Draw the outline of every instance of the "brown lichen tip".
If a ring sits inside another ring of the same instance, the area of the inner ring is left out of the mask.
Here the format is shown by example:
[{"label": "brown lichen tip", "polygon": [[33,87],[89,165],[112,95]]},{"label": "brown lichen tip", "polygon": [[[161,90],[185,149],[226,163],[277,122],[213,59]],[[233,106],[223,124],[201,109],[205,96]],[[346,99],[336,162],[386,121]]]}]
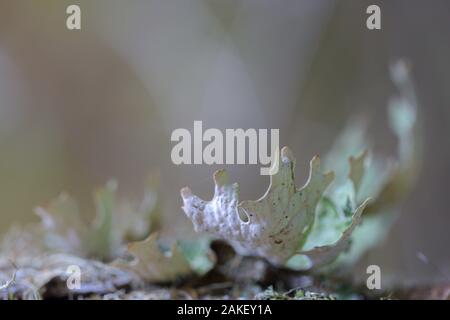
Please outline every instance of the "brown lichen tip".
[{"label": "brown lichen tip", "polygon": [[[310,164],[310,175],[314,174],[312,173],[315,172],[320,172],[320,168],[321,164],[320,157],[319,155],[316,155],[311,159]],[[328,184],[332,182],[335,178],[335,172],[333,171],[329,171],[325,173],[323,173],[323,175]]]},{"label": "brown lichen tip", "polygon": [[315,171],[319,172],[320,170],[320,157],[317,155],[315,155],[310,161],[310,169],[311,171]]},{"label": "brown lichen tip", "polygon": [[295,157],[293,155],[292,151],[286,146],[284,146],[281,150],[281,159],[284,163],[286,161],[291,162],[295,162]]},{"label": "brown lichen tip", "polygon": [[221,169],[216,171],[215,170],[213,177],[214,181],[217,186],[223,186],[228,184],[228,175],[225,169]]},{"label": "brown lichen tip", "polygon": [[186,187],[182,188],[180,192],[183,199],[184,199],[188,198],[192,196],[192,192],[190,188],[189,187]]},{"label": "brown lichen tip", "polygon": [[368,150],[366,149],[359,154],[360,155],[354,156],[350,156],[348,160],[348,162],[350,166],[354,163],[358,161],[365,161],[365,159],[368,155]]}]

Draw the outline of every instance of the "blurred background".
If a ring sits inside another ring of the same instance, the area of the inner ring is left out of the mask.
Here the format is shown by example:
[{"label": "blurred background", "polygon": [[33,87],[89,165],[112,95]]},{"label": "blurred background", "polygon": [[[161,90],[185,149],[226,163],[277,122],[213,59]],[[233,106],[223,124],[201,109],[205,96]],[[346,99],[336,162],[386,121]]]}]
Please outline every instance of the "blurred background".
[{"label": "blurred background", "polygon": [[[450,219],[447,181],[450,177],[450,2],[437,0],[354,1],[350,0],[178,0],[107,0],[85,1],[39,0],[0,0],[0,233],[5,232],[11,225],[37,221],[32,209],[37,205],[43,205],[63,190],[68,191],[78,199],[87,220],[93,217],[92,192],[111,178],[118,178],[121,196],[138,200],[142,195],[147,175],[156,171],[161,175],[160,194],[167,233],[192,235],[192,226],[181,210],[180,188],[188,184],[199,196],[209,199],[213,192],[212,174],[216,166],[173,165],[170,159],[170,134],[176,127],[192,130],[193,120],[202,120],[205,128],[280,128],[280,145],[289,145],[297,158],[297,182],[301,186],[307,175],[308,161],[316,154],[325,154],[340,131],[355,117],[366,118],[375,150],[386,155],[394,155],[396,142],[388,126],[386,106],[395,89],[389,77],[389,64],[404,57],[411,65],[424,130],[425,150],[424,162],[418,185],[402,206],[402,214],[384,243],[367,255],[358,272],[363,276],[366,264],[380,264],[384,276],[402,285],[450,279]],[[227,166],[232,180],[240,182],[242,199],[257,199],[267,188],[268,178],[259,175],[259,166]],[[69,4],[79,4],[82,12],[82,31],[69,31],[66,27],[66,9]],[[372,32],[366,28],[366,9],[371,3],[381,6],[382,30]],[[427,266],[416,257],[420,250],[432,263]]]}]

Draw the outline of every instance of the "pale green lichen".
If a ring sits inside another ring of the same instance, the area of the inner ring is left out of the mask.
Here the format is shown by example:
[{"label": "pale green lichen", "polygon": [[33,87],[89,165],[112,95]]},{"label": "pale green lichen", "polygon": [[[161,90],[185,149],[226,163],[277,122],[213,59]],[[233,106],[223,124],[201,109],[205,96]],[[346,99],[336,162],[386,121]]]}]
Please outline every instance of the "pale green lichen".
[{"label": "pale green lichen", "polygon": [[[393,69],[393,77],[400,90],[401,98],[394,99],[389,108],[389,115],[392,128],[399,140],[399,154],[397,163],[389,165],[378,157],[374,157],[368,152],[362,125],[355,123],[342,135],[325,161],[327,169],[334,169],[327,174],[322,173],[318,157],[312,158],[310,166],[310,176],[304,187],[297,189],[294,183],[295,160],[288,148],[283,148],[280,155],[280,170],[275,174],[270,176],[270,185],[263,197],[255,201],[239,201],[239,185],[229,183],[225,170],[219,170],[214,174],[215,192],[212,201],[205,201],[194,195],[189,188],[182,188],[183,209],[192,222],[196,231],[204,232],[228,241],[240,254],[263,257],[275,265],[283,265],[299,270],[328,266],[338,259],[334,266],[354,263],[366,251],[382,239],[394,218],[391,210],[413,185],[418,169],[420,149],[417,135],[416,113],[417,107],[405,64],[399,63]],[[362,219],[365,207],[370,215]],[[336,174],[336,181],[331,183]]]}]

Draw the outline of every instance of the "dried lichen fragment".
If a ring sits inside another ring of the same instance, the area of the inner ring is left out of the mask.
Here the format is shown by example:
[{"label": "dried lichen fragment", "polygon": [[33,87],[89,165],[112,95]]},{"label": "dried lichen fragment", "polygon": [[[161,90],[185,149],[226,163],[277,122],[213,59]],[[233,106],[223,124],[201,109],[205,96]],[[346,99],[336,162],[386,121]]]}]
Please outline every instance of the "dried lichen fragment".
[{"label": "dried lichen fragment", "polygon": [[200,239],[193,241],[189,241],[175,242],[170,248],[164,249],[159,241],[157,233],[153,233],[146,240],[134,242],[128,244],[128,253],[133,256],[133,261],[124,261],[120,259],[116,260],[112,265],[132,271],[142,279],[148,282],[161,283],[171,282],[181,278],[195,274],[203,274],[210,270],[214,265],[216,260],[215,256],[209,247],[209,241],[205,239]]},{"label": "dried lichen fragment", "polygon": [[173,245],[170,250],[163,251],[158,243],[158,237],[157,233],[154,233],[145,240],[131,243],[128,246],[128,251],[134,256],[134,260],[130,262],[118,261],[114,262],[113,265],[118,267],[127,269],[132,271],[145,281],[152,282],[167,282],[175,280],[180,277],[192,274],[192,269],[188,261],[176,244]]},{"label": "dried lichen fragment", "polygon": [[[0,291],[0,299],[8,299],[12,297],[16,299],[39,299],[48,297],[55,298],[64,298],[76,296],[86,296],[92,294],[103,294],[115,291],[126,286],[133,286],[136,278],[132,273],[109,266],[101,262],[93,260],[89,260],[66,254],[44,254],[36,256],[30,256],[25,253],[14,259],[14,264],[6,257],[0,255],[0,282],[2,282],[5,275],[15,274],[14,279],[7,287]],[[79,287],[69,287],[67,284],[71,273],[69,268],[75,266],[80,269],[80,278]]]}]

